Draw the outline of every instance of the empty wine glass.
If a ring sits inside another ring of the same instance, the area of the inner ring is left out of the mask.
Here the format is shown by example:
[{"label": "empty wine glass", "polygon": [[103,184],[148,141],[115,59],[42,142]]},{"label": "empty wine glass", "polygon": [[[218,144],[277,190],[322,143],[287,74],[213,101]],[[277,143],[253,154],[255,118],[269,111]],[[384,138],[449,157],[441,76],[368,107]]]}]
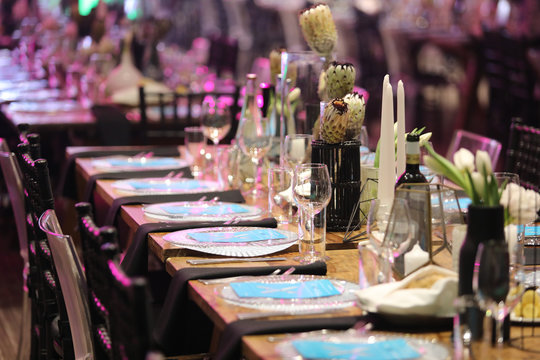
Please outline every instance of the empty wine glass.
[{"label": "empty wine glass", "polygon": [[[410,273],[424,264],[424,260],[429,260],[429,255],[426,251],[421,264],[406,258],[406,253],[413,251],[423,251],[415,248],[415,244],[412,234],[413,223],[409,215],[409,208],[407,202],[403,199],[395,198],[393,202],[382,202],[378,199],[372,199],[366,225],[366,231],[369,237],[370,244],[382,263],[380,266],[382,272],[378,276],[380,283],[391,282],[393,278],[393,269],[398,274],[405,275]],[[423,257],[415,256],[414,259],[420,259]]]},{"label": "empty wine glass", "polygon": [[317,239],[315,236],[315,216],[321,212],[328,204],[331,198],[332,189],[328,169],[325,164],[311,163],[296,165],[293,181],[293,197],[298,207],[302,209],[303,216],[306,216],[307,226],[310,232],[305,232],[301,238],[299,246],[300,250],[299,262],[311,262],[324,259],[324,247],[323,238]]},{"label": "empty wine glass", "polygon": [[206,137],[213,141],[214,147],[213,155],[214,153],[214,173],[217,174],[218,164],[217,147],[219,143],[227,134],[230,130],[231,126],[231,115],[228,104],[224,101],[208,94],[204,99],[201,112],[201,126]]},{"label": "empty wine glass", "polygon": [[246,116],[241,118],[238,130],[237,136],[239,147],[245,155],[251,157],[252,162],[257,166],[257,170],[251,195],[256,198],[262,197],[266,195],[266,191],[263,190],[261,182],[262,178],[262,166],[261,162],[270,149],[272,142],[272,136],[271,127],[268,118],[264,118],[259,116]]},{"label": "empty wine glass", "polygon": [[311,161],[311,147],[313,136],[309,134],[294,134],[285,136],[284,147],[284,165],[294,169],[296,165],[302,164]]},{"label": "empty wine glass", "polygon": [[476,296],[482,309],[495,320],[495,340],[498,345],[502,345],[504,341],[503,326],[504,320],[519,302],[526,287],[522,283],[523,275],[523,256],[520,256],[521,251],[521,247],[517,247],[512,250],[519,253],[510,256],[508,245],[505,240],[491,240],[486,243],[479,244],[476,257],[473,275],[473,289]]}]

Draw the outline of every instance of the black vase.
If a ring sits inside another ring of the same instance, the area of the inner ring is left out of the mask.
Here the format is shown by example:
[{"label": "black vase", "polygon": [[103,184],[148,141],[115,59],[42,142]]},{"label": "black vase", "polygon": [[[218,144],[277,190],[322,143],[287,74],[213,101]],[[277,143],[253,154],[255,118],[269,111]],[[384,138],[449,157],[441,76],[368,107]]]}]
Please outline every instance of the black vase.
[{"label": "black vase", "polygon": [[[474,295],[472,282],[474,267],[478,245],[486,242],[490,240],[501,241],[505,242],[504,227],[504,209],[502,205],[492,206],[471,205],[468,207],[467,220],[467,234],[460,250],[459,263],[459,273],[458,296]],[[484,313],[477,307],[469,307],[466,311],[461,320],[466,322],[470,328],[471,334],[474,340],[478,340],[482,338],[483,334],[483,321]]]},{"label": "black vase", "polygon": [[[361,187],[360,168],[360,149],[361,143],[358,141],[349,141],[336,144],[328,144],[318,140],[312,142],[312,162],[317,163],[322,163],[327,165],[332,185],[332,197],[326,211],[327,231],[343,231],[347,230],[351,216],[356,205],[360,198]],[[351,227],[359,225],[360,219],[359,213],[350,224]]]}]

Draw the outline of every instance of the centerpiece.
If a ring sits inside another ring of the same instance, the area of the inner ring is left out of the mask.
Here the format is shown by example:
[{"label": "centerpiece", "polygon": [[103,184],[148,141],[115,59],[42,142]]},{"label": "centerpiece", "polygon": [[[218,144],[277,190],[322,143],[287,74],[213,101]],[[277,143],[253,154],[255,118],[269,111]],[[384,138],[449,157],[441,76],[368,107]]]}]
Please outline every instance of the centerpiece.
[{"label": "centerpiece", "polygon": [[318,4],[302,11],[299,16],[299,20],[303,35],[308,45],[314,53],[325,59],[323,67],[317,76],[318,83],[316,96],[320,103],[314,104],[312,100],[310,106],[306,108],[305,117],[312,130],[314,140],[312,146],[312,162],[326,164],[329,170],[332,186],[332,196],[326,211],[327,231],[344,231],[348,227],[351,214],[360,197],[360,148],[361,144],[358,139],[365,116],[365,100],[363,96],[353,91],[356,72],[352,64],[332,61],[332,55],[337,39],[336,28],[329,7],[324,4]]}]

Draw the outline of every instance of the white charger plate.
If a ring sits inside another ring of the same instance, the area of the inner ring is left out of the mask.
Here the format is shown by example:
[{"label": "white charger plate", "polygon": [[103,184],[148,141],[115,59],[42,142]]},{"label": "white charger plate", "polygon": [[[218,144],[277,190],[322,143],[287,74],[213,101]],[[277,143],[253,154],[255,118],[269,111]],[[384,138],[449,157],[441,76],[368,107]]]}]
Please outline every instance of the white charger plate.
[{"label": "white charger plate", "polygon": [[[178,178],[143,178],[139,179],[135,178],[115,181],[111,186],[115,189],[126,193],[135,194],[159,194],[188,193],[197,193],[204,192],[219,191],[220,187],[218,182],[212,181]],[[151,213],[157,215],[161,214],[152,208]],[[167,215],[166,211],[162,211],[163,216]],[[163,204],[155,204],[159,206]]]},{"label": "white charger plate", "polygon": [[210,254],[232,257],[252,257],[266,255],[278,252],[288,248],[298,242],[298,234],[290,231],[278,229],[271,229],[278,232],[286,238],[280,239],[267,239],[258,241],[246,242],[233,242],[229,243],[221,242],[200,242],[188,235],[192,233],[213,232],[239,232],[243,231],[269,229],[260,227],[247,227],[234,226],[230,227],[217,227],[207,228],[189,229],[173,232],[168,234],[163,237],[164,240],[184,248]]},{"label": "white charger plate", "polygon": [[361,289],[357,284],[342,280],[332,279],[323,276],[307,275],[293,275],[287,275],[284,279],[281,275],[269,276],[246,280],[243,282],[280,283],[293,284],[301,282],[326,279],[331,281],[332,285],[339,291],[339,295],[312,298],[290,299],[272,298],[250,297],[239,297],[229,283],[216,290],[219,296],[232,304],[249,308],[263,310],[291,312],[291,314],[314,310],[336,309],[355,306],[357,298],[355,292]]},{"label": "white charger plate", "polygon": [[[173,221],[205,221],[209,220],[216,221],[226,221],[235,218],[243,219],[256,217],[263,213],[261,209],[257,207],[248,205],[224,202],[217,202],[205,201],[199,202],[186,201],[182,202],[172,202],[147,205],[143,207],[144,215],[157,219]],[[171,212],[171,209],[178,209],[179,213]],[[238,212],[234,211],[238,207],[244,211]],[[215,210],[221,210],[216,213]]]},{"label": "white charger plate", "polygon": [[163,170],[184,167],[190,165],[187,161],[182,159],[169,157],[146,157],[142,156],[138,157],[120,156],[111,156],[109,157],[96,158],[92,160],[92,166],[101,171],[127,171],[142,170],[140,171],[149,170]]}]

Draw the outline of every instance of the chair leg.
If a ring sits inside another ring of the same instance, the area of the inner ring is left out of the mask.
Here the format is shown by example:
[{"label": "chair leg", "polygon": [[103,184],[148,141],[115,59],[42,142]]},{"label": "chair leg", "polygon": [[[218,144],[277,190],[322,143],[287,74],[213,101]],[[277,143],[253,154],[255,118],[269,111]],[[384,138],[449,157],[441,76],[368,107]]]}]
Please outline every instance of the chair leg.
[{"label": "chair leg", "polygon": [[31,303],[27,291],[24,291],[23,296],[21,315],[21,323],[17,353],[17,360],[23,360],[30,359],[31,351],[31,336],[32,332],[31,325]]}]

